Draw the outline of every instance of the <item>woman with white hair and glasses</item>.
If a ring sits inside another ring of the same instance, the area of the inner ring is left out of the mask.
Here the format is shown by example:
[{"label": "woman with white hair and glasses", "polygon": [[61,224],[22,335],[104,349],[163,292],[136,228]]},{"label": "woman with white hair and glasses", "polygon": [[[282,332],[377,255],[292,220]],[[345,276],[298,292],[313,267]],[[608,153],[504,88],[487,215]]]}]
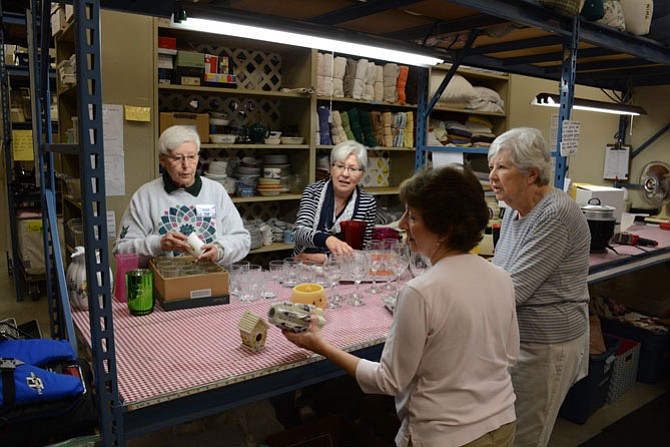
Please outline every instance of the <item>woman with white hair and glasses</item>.
[{"label": "woman with white hair and glasses", "polygon": [[517,399],[515,404],[517,420],[515,445],[526,447],[547,446],[560,407],[572,384],[584,376],[588,367],[588,312],[589,294],[587,284],[589,264],[590,234],[587,222],[579,206],[566,193],[550,184],[550,152],[540,130],[522,127],[509,130],[495,139],[488,152],[491,186],[497,200],[503,201],[507,206],[493,260],[494,264],[503,268],[511,275],[515,289],[517,313],[520,332],[520,352],[516,365],[512,370],[512,378]]},{"label": "woman with white hair and glasses", "polygon": [[301,259],[323,263],[330,252],[339,255],[353,253],[353,248],[342,239],[341,222],[351,220],[363,221],[367,223],[364,242],[370,241],[376,216],[376,202],[373,195],[361,190],[358,183],[364,178],[367,165],[367,149],[362,145],[354,141],[345,141],[333,147],[330,157],[330,179],[318,181],[306,187],[302,196],[296,222],[294,255]]},{"label": "woman with white hair and glasses", "polygon": [[242,259],[248,254],[250,246],[250,234],[244,227],[239,213],[222,185],[210,179],[201,177],[197,172],[200,146],[200,139],[195,129],[189,126],[175,125],[166,129],[159,138],[159,160],[164,172],[161,176],[141,186],[133,195],[130,202],[121,219],[119,234],[114,247],[114,253],[136,253],[140,255],[140,265],[146,265],[150,257],[179,253],[188,253],[190,248],[186,237],[195,232],[204,244],[198,260],[208,259],[227,265]]}]

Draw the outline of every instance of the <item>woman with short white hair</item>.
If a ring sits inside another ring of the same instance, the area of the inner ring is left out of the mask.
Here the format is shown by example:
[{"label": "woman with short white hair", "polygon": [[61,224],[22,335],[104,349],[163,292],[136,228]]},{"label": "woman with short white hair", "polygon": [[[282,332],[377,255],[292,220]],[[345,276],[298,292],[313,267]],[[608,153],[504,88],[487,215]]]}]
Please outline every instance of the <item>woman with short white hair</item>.
[{"label": "woman with short white hair", "polygon": [[517,364],[512,370],[512,378],[517,399],[516,404],[517,421],[515,445],[526,447],[547,446],[560,407],[571,385],[585,375],[588,367],[588,309],[589,297],[587,277],[589,267],[590,235],[587,221],[580,208],[565,192],[550,185],[550,152],[540,130],[522,127],[509,130],[496,138],[490,147],[488,155],[491,187],[497,199],[508,206],[503,219],[500,236],[495,248],[493,263],[510,273],[515,287],[517,314],[520,332],[521,348]]},{"label": "woman with short white hair", "polygon": [[359,183],[364,178],[367,166],[367,148],[356,141],[345,141],[332,148],[330,158],[330,179],[318,181],[306,187],[302,196],[296,222],[294,255],[301,259],[322,263],[330,253],[341,255],[353,252],[353,248],[343,239],[340,223],[344,221],[355,220],[367,222],[364,241],[370,241],[376,217],[376,201],[373,195],[360,189]]}]

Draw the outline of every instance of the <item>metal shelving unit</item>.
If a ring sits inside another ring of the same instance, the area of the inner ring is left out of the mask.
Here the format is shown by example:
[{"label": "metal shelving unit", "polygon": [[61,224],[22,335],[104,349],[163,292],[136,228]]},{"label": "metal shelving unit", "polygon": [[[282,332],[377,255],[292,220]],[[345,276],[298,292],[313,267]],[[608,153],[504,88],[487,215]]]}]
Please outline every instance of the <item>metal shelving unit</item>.
[{"label": "metal shelving unit", "polygon": [[[51,144],[49,132],[43,132],[42,121],[49,131],[48,108],[40,107],[40,100],[34,99],[33,117],[41,117],[35,143],[39,153],[45,227],[45,246],[49,246],[48,277],[53,278],[55,290],[48,293],[59,301],[54,307],[54,317],[63,316],[64,325],[59,334],[74,340],[61,256],[57,241],[55,189],[53,179],[53,152],[78,154],[81,167],[82,210],[85,233],[86,261],[93,356],[100,415],[100,428],[104,446],[124,445],[126,436],[140,434],[165,427],[172,423],[183,422],[294,388],[299,384],[307,384],[326,379],[336,374],[326,362],[318,362],[297,371],[241,383],[234,387],[219,389],[135,411],[125,409],[118,396],[108,258],[101,113],[100,35],[100,0],[73,0],[77,68],[79,135],[89,136],[76,145]],[[575,79],[574,60],[577,44],[582,39],[595,45],[639,55],[670,66],[670,51],[658,45],[649,45],[648,40],[624,37],[619,33],[603,32],[590,24],[580,27],[580,21],[551,13],[535,4],[502,0],[458,0],[450,3],[468,7],[501,20],[511,20],[554,32],[569,57],[564,58],[560,71],[562,97],[560,119],[567,119],[569,113]],[[547,77],[547,73],[529,66],[524,73],[517,65],[507,71],[504,64],[475,52],[468,57],[472,42],[453,54],[452,62],[456,68],[462,63],[505,71],[518,72],[532,76]],[[31,0],[32,10],[41,12],[33,17],[32,58],[37,61],[37,48],[47,48],[49,31],[49,3]],[[416,165],[422,164],[425,156],[427,119],[436,99],[429,100],[426,93],[419,98],[418,111]],[[39,82],[42,101],[48,88],[46,71],[38,68],[48,66],[45,52],[39,54],[41,62],[31,74],[36,87]],[[151,7],[158,8],[158,2],[147,2],[139,7],[136,2],[117,2],[116,8],[134,12],[149,13]],[[424,75],[420,80],[420,91],[427,92],[427,79]],[[192,414],[184,415],[184,408],[189,408]]]}]

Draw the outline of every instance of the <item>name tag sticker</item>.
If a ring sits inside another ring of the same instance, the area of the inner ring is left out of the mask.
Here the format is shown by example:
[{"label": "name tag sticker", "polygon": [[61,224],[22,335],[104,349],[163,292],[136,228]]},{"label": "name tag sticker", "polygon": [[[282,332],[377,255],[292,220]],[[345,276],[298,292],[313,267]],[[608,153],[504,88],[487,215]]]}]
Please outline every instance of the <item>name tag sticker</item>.
[{"label": "name tag sticker", "polygon": [[196,215],[199,217],[207,217],[212,218],[216,217],[216,210],[215,205],[205,204],[201,205],[196,205]]}]

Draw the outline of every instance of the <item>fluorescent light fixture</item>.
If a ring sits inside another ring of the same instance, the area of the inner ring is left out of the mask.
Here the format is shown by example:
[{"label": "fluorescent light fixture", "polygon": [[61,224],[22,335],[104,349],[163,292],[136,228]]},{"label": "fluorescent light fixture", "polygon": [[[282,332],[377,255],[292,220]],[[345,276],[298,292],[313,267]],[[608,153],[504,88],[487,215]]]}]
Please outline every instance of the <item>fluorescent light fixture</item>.
[{"label": "fluorescent light fixture", "polygon": [[310,48],[400,63],[405,65],[430,66],[443,62],[442,59],[421,54],[350,42],[273,29],[239,24],[224,21],[194,18],[190,17],[180,23],[176,23],[171,19],[170,28],[191,30],[265,41],[283,44]]},{"label": "fluorescent light fixture", "polygon": [[[573,98],[573,109],[591,111],[621,115],[627,115],[636,116],[647,113],[642,107],[632,105],[620,104],[588,99]],[[531,102],[532,105],[546,106],[551,107],[560,107],[560,98],[558,94],[538,93]]]}]

